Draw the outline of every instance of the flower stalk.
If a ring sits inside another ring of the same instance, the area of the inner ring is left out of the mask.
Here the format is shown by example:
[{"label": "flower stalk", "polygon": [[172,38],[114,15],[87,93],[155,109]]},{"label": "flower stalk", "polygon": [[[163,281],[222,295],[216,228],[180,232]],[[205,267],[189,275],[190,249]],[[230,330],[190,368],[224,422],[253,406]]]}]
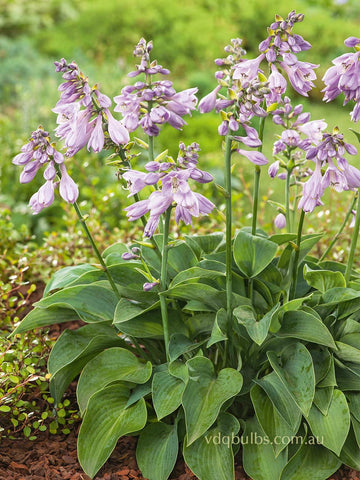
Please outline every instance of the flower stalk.
[{"label": "flower stalk", "polygon": [[292,281],[290,291],[289,300],[292,300],[295,296],[297,283],[298,271],[298,267],[300,251],[301,242],[303,225],[305,216],[305,211],[301,210],[300,218],[299,220],[297,236],[295,253],[293,265],[292,276]]},{"label": "flower stalk", "polygon": [[231,148],[232,140],[228,134],[225,138],[225,179],[226,201],[226,290],[227,320],[228,330],[231,323],[232,313],[231,307],[232,293],[232,197],[231,174]]},{"label": "flower stalk", "polygon": [[[256,235],[257,222],[258,206],[260,179],[261,169],[259,165],[255,165],[254,178],[254,189],[253,200],[252,223],[252,235]],[[262,152],[262,144],[264,132],[265,121],[266,117],[260,117],[259,124],[259,140],[261,141],[261,145],[258,148],[258,152]],[[266,106],[266,102],[264,101],[262,106],[264,107]]]},{"label": "flower stalk", "polygon": [[346,286],[348,287],[349,285],[354,259],[355,252],[358,238],[359,234],[360,220],[360,188],[357,195],[358,197],[357,209],[356,211],[355,224],[354,229],[352,237],[350,250],[349,257],[346,269],[345,276]]},{"label": "flower stalk", "polygon": [[356,201],[358,196],[358,193],[356,193],[351,203],[343,222],[339,230],[332,240],[327,248],[324,252],[319,260],[319,263],[323,261],[324,259],[329,253],[330,252],[342,233],[355,206]]},{"label": "flower stalk", "polygon": [[166,358],[168,362],[170,361],[169,350],[169,339],[168,314],[166,298],[163,293],[167,288],[168,274],[167,270],[168,254],[168,242],[170,221],[171,211],[172,207],[169,207],[165,213],[164,218],[163,238],[162,253],[161,265],[160,280],[160,287],[161,291],[160,298],[160,304],[164,337],[165,349],[166,354]]}]

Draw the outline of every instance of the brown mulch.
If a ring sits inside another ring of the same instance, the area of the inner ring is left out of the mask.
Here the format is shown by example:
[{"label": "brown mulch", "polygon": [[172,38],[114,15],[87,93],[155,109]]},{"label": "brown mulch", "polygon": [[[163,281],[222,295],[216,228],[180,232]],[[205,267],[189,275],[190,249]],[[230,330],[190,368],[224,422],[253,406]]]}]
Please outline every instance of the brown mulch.
[{"label": "brown mulch", "polygon": [[[88,476],[84,474],[77,460],[76,449],[76,436],[74,431],[67,436],[61,435],[53,436],[46,432],[35,441],[30,441],[24,438],[16,440],[2,439],[0,445],[0,480],[91,480]],[[122,437],[110,458],[97,475],[94,480],[144,480],[137,466],[135,457],[136,437]],[[196,478],[186,466],[180,457],[170,478],[172,480],[196,480]],[[343,467],[328,480],[360,480],[360,473],[345,467]],[[237,465],[235,479],[240,480],[250,480],[240,465]]]}]

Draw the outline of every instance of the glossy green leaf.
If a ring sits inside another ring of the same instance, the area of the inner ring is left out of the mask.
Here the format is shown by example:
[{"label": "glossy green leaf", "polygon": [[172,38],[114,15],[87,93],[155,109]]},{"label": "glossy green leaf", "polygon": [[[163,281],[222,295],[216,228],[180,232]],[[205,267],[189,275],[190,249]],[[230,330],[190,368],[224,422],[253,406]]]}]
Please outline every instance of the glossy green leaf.
[{"label": "glossy green leaf", "polygon": [[184,335],[180,333],[174,333],[170,338],[169,347],[169,351],[170,361],[172,362],[176,360],[184,354],[189,353],[199,348],[206,341],[198,342],[194,342]]},{"label": "glossy green leaf", "polygon": [[119,438],[124,435],[141,430],[145,426],[147,418],[147,412],[144,399],[139,400],[137,403],[125,409],[129,396],[129,389],[121,385],[111,385],[99,391],[92,396],[90,400],[79,432],[78,441],[78,456],[80,464],[86,474],[93,478],[109,457],[114,449]]},{"label": "glossy green leaf", "polygon": [[136,451],[136,457],[138,465],[143,475],[149,480],[167,480],[175,465],[178,452],[178,442],[177,429],[176,425],[170,425],[160,422],[148,425],[142,432],[139,438]]},{"label": "glossy green leaf", "polygon": [[159,420],[172,413],[181,405],[182,397],[185,387],[184,381],[174,376],[167,371],[154,373],[152,384],[152,395],[154,408],[158,419]]},{"label": "glossy green leaf", "polygon": [[227,331],[227,314],[225,309],[220,309],[217,313],[212,329],[210,338],[207,343],[207,348],[221,341],[227,340],[226,329]]},{"label": "glossy green leaf", "polygon": [[171,268],[176,272],[181,272],[194,266],[199,262],[194,252],[186,242],[180,240],[177,244],[169,246],[168,255],[168,263]]},{"label": "glossy green leaf", "polygon": [[36,308],[47,308],[54,305],[64,308],[72,308],[82,320],[88,323],[92,323],[106,321],[112,321],[114,316],[115,309],[118,299],[113,291],[100,285],[92,284],[87,285],[81,285],[65,288],[37,302]]},{"label": "glossy green leaf", "polygon": [[205,284],[199,283],[189,282],[176,285],[163,293],[168,297],[176,298],[184,300],[194,300],[199,301],[217,311],[219,309],[223,307],[226,300],[223,292],[221,292],[215,288]]},{"label": "glossy green leaf", "polygon": [[235,262],[242,273],[249,278],[254,277],[264,270],[268,264],[272,261],[275,256],[277,249],[277,244],[263,237],[253,235],[249,232],[245,230],[240,230],[236,236],[234,242],[233,250]]},{"label": "glossy green leaf", "polygon": [[256,318],[254,310],[249,306],[240,306],[234,309],[233,314],[237,318],[238,322],[246,328],[247,332],[252,340],[259,345],[263,343],[267,336],[270,326],[272,318],[276,313],[279,308],[279,304],[277,304],[259,320]]},{"label": "glossy green leaf", "polygon": [[225,237],[223,232],[214,232],[214,233],[202,235],[194,235],[190,236],[185,234],[185,240],[190,246],[199,256],[202,254],[208,254],[216,252],[220,250],[225,244]]},{"label": "glossy green leaf", "polygon": [[270,399],[262,388],[258,385],[254,385],[252,388],[250,393],[252,401],[258,421],[264,431],[270,440],[276,457],[290,443],[291,437],[295,435],[298,430],[301,419],[300,415],[296,424],[290,426],[277,411]]},{"label": "glossy green leaf", "polygon": [[196,266],[180,272],[178,273],[169,286],[171,287],[176,285],[190,280],[195,281],[202,279],[214,280],[215,281],[220,278],[224,278],[225,273],[219,271],[213,270],[209,270]]},{"label": "glossy green leaf", "polygon": [[264,390],[271,400],[274,406],[278,412],[290,427],[297,424],[301,415],[300,411],[292,396],[288,390],[275,372],[271,372],[271,373],[261,378],[254,381]]},{"label": "glossy green leaf", "polygon": [[311,355],[304,345],[299,342],[288,347],[282,352],[280,362],[274,352],[267,352],[268,358],[272,367],[286,388],[290,393],[295,402],[304,415],[308,416],[315,394],[315,374]]},{"label": "glossy green leaf", "polygon": [[242,443],[243,447],[243,466],[246,473],[254,480],[280,480],[281,473],[287,461],[287,453],[284,449],[276,458],[269,438],[262,429],[255,416],[252,418],[247,420],[245,431],[242,435],[243,439]]},{"label": "glossy green leaf", "polygon": [[346,396],[348,400],[351,414],[356,418],[359,423],[360,421],[360,393],[358,392],[347,392]]},{"label": "glossy green leaf", "polygon": [[126,322],[143,314],[158,308],[160,303],[161,302],[157,302],[150,306],[145,308],[138,304],[125,298],[121,298],[116,307],[114,315],[114,319],[113,323],[121,330],[121,323]]},{"label": "glossy green leaf", "polygon": [[239,440],[237,434],[240,428],[239,423],[236,418],[227,413],[221,413],[218,419],[217,426],[209,430],[188,447],[184,441],[183,454],[186,463],[199,480],[234,480],[234,463],[232,445],[232,441],[236,444]]},{"label": "glossy green leaf", "polygon": [[292,337],[319,344],[331,347],[335,349],[336,345],[331,334],[322,321],[318,319],[315,315],[299,310],[300,311],[291,311],[285,312],[281,323],[281,327],[277,334],[278,336],[285,337]]},{"label": "glossy green leaf", "polygon": [[275,234],[269,237],[269,240],[277,244],[277,245],[281,245],[288,242],[296,240],[297,236],[296,234],[288,233],[285,233],[281,234]]},{"label": "glossy green leaf", "polygon": [[325,480],[328,478],[340,467],[341,463],[338,459],[332,452],[320,445],[316,444],[309,444],[310,440],[306,439],[302,444],[293,457],[289,460],[282,473],[281,480]]},{"label": "glossy green leaf", "polygon": [[344,361],[360,364],[360,349],[354,347],[345,343],[340,342],[336,342],[337,349],[335,353],[337,357]]},{"label": "glossy green leaf", "polygon": [[11,336],[35,329],[58,323],[62,323],[79,319],[78,315],[71,309],[55,305],[45,309],[45,308],[35,308],[28,313],[21,322],[12,333]]},{"label": "glossy green leaf", "polygon": [[187,361],[189,372],[189,380],[186,386],[182,399],[182,403],[184,408],[187,434],[187,441],[189,446],[209,429],[218,416],[221,406],[228,400],[240,392],[242,385],[242,376],[237,370],[230,368],[221,369],[217,377],[216,376],[214,366],[210,360],[204,357],[195,357]]},{"label": "glossy green leaf", "polygon": [[100,324],[88,324],[76,330],[65,330],[58,339],[50,353],[48,364],[48,370],[51,375],[50,386],[51,394],[57,403],[60,402],[62,396],[71,381],[77,376],[88,361],[106,348],[117,346],[124,346],[125,342],[119,337],[111,326]]},{"label": "glossy green leaf", "polygon": [[350,414],[348,405],[344,394],[339,390],[334,390],[333,397],[327,415],[323,415],[317,407],[313,406],[310,411],[309,415],[307,419],[309,423],[312,433],[319,438],[322,438],[322,444],[331,450],[336,454],[339,455],[348,434],[350,426]]},{"label": "glossy green leaf", "polygon": [[357,443],[353,428],[351,428],[348,436],[342,450],[340,454],[340,458],[342,462],[351,468],[356,469],[354,470],[360,471],[360,449]]},{"label": "glossy green leaf", "polygon": [[55,273],[47,284],[43,296],[45,297],[52,291],[56,289],[62,288],[70,285],[73,281],[78,279],[82,274],[91,271],[98,271],[99,269],[90,264],[82,264],[80,265],[65,267]]},{"label": "glossy green leaf", "polygon": [[152,370],[152,366],[150,362],[144,363],[131,352],[123,348],[114,347],[103,351],[87,363],[80,376],[77,387],[77,400],[81,413],[85,410],[91,395],[100,390],[111,383],[118,381],[125,381],[142,384],[150,378]]},{"label": "glossy green leaf", "polygon": [[315,392],[314,401],[314,405],[320,410],[323,415],[327,415],[332,400],[334,389],[333,385],[328,387],[322,388],[317,388]]},{"label": "glossy green leaf", "polygon": [[325,270],[313,270],[305,264],[304,269],[304,277],[309,285],[323,293],[332,288],[339,287],[346,287],[345,278],[341,272],[336,272]]}]

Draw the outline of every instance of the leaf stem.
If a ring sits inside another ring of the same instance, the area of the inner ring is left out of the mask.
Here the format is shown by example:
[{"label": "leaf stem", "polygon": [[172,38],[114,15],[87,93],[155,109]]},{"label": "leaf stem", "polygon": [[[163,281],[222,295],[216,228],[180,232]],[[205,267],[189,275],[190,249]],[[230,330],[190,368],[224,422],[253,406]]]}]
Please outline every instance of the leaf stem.
[{"label": "leaf stem", "polygon": [[359,234],[360,218],[360,188],[357,193],[358,199],[356,214],[355,220],[355,224],[351,242],[350,252],[345,274],[346,285],[348,286],[349,284],[352,269],[354,260],[355,251]]}]

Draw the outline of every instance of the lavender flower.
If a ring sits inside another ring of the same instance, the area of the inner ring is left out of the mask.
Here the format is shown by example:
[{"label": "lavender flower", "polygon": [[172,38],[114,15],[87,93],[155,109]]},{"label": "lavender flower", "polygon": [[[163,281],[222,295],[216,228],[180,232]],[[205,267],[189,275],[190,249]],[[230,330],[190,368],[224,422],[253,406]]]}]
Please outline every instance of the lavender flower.
[{"label": "lavender flower", "polygon": [[258,165],[264,165],[268,163],[268,161],[264,154],[258,151],[248,151],[241,149],[237,149],[237,152],[250,160],[253,164]]},{"label": "lavender flower", "polygon": [[345,40],[345,45],[349,47],[356,47],[358,50],[353,53],[347,53],[335,58],[332,62],[335,66],[330,67],[324,75],[323,80],[326,86],[322,91],[325,92],[323,100],[328,102],[334,99],[343,92],[345,96],[344,104],[354,100],[355,106],[351,113],[351,120],[356,123],[360,118],[360,52],[357,47],[360,45],[360,39],[355,37],[350,37]]},{"label": "lavender flower", "polygon": [[284,78],[277,70],[276,65],[280,66],[287,75],[291,84],[296,91],[302,95],[307,96],[309,91],[314,86],[313,81],[317,78],[314,70],[318,65],[300,61],[296,58],[296,54],[311,48],[311,44],[303,39],[300,35],[295,34],[292,32],[295,23],[303,21],[304,14],[296,14],[294,9],[288,15],[286,19],[276,14],[275,20],[268,29],[269,35],[266,40],[262,41],[259,46],[259,51],[263,54],[270,65],[272,72],[269,78],[269,86],[271,93],[267,99],[267,103],[278,103],[281,99],[281,95],[286,91],[286,82]]},{"label": "lavender flower", "polygon": [[[59,185],[59,192],[63,199],[69,203],[74,203],[78,196],[78,188],[74,181],[67,172],[64,162],[64,157],[55,147],[50,141],[49,133],[40,126],[36,131],[32,132],[29,142],[21,148],[21,153],[14,157],[13,162],[16,165],[22,165],[24,168],[20,176],[20,183],[27,183],[33,180],[39,169],[46,165],[44,173],[44,177],[46,181],[40,188],[31,198],[29,203],[34,213],[39,213],[42,209],[51,205],[54,200],[54,191]],[[55,165],[58,165],[61,173],[60,181],[55,181],[57,171]]]},{"label": "lavender flower", "polygon": [[124,125],[113,117],[109,110],[112,101],[107,96],[100,92],[96,86],[91,88],[86,77],[79,69],[75,62],[68,64],[63,58],[60,62],[55,62],[57,72],[62,72],[65,82],[58,87],[62,93],[53,111],[58,114],[57,120],[58,126],[55,131],[57,136],[63,140],[67,149],[66,156],[73,156],[86,145],[88,149],[98,153],[107,145],[112,143],[116,145],[129,143],[129,134]]},{"label": "lavender flower", "polygon": [[171,81],[167,80],[158,80],[154,81],[152,77],[157,74],[168,75],[170,70],[165,69],[155,61],[150,61],[150,53],[153,47],[152,42],[146,43],[145,39],[141,38],[134,51],[134,55],[141,58],[140,64],[136,66],[136,71],[130,72],[129,76],[134,77],[145,73],[145,81],[138,81],[134,85],[124,87],[119,95],[114,98],[116,104],[115,111],[121,113],[123,117],[123,124],[130,131],[134,131],[140,126],[148,136],[157,136],[160,132],[160,125],[167,123],[177,129],[181,129],[186,123],[182,117],[195,109],[197,101],[196,94],[198,88],[191,88],[180,92],[176,92]]},{"label": "lavender flower", "polygon": [[[356,155],[357,151],[353,145],[345,143],[342,134],[339,134],[336,128],[332,134],[324,133],[321,142],[307,150],[307,158],[315,161],[316,165],[315,169],[310,178],[303,186],[303,195],[299,203],[298,208],[302,208],[305,212],[312,212],[316,206],[322,205],[321,198],[326,188],[330,187],[339,192],[346,190],[353,190],[360,187],[360,171],[349,164],[343,156],[346,152],[352,155]],[[326,171],[322,175],[322,166]]]},{"label": "lavender flower", "polygon": [[[142,189],[146,184],[146,177],[150,175],[157,175],[157,179],[161,181],[161,189],[153,191],[150,195],[148,199],[139,201],[124,209],[129,220],[137,220],[149,212],[150,215],[144,231],[145,236],[150,237],[154,234],[159,222],[161,214],[165,213],[168,208],[173,205],[175,206],[175,219],[178,224],[182,220],[186,224],[192,224],[192,217],[197,217],[202,214],[207,214],[211,212],[215,205],[199,193],[192,191],[188,182],[190,178],[202,183],[208,182],[212,180],[212,176],[206,172],[200,170],[194,166],[194,157],[191,163],[182,161],[179,166],[167,162],[169,171],[161,171],[161,165],[157,172],[151,172],[147,174],[132,170],[124,173],[123,177],[129,181],[130,179],[130,192]],[[198,145],[194,144],[187,148],[181,143],[180,153],[181,161],[185,158],[187,153],[198,151]]]},{"label": "lavender flower", "polygon": [[276,228],[281,229],[285,228],[286,226],[286,218],[284,214],[283,213],[279,213],[275,218],[274,220],[274,224]]}]

